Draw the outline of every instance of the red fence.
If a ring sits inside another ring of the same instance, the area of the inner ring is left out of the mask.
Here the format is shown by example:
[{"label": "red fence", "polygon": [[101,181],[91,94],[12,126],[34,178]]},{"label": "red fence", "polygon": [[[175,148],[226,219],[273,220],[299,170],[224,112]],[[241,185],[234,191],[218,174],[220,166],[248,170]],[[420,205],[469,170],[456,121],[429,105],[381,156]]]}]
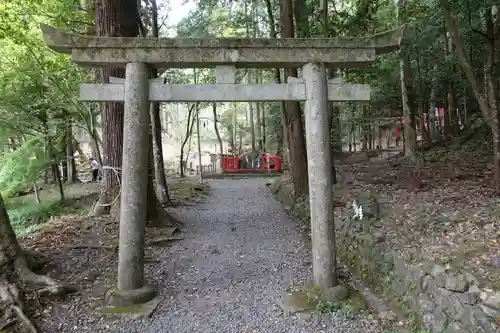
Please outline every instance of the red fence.
[{"label": "red fence", "polygon": [[282,158],[279,156],[272,156],[264,154],[260,154],[260,159],[259,168],[241,168],[242,160],[236,156],[228,155],[222,155],[222,168],[223,172],[228,173],[259,173],[278,172],[282,172]]}]

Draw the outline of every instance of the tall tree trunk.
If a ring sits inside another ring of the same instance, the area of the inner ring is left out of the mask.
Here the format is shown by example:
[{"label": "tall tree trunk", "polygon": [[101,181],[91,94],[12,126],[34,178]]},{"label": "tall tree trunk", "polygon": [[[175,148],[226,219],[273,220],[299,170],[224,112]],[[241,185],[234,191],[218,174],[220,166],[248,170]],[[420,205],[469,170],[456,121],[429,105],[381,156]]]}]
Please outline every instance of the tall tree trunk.
[{"label": "tall tree trunk", "polygon": [[[282,101],[280,104],[280,110],[281,130],[280,132],[281,144],[278,148],[277,154],[286,158],[289,164],[290,164],[289,158],[290,156],[288,152],[289,150],[289,133],[287,119],[288,119],[286,106],[286,102]],[[281,69],[275,69],[275,82],[279,84],[283,83],[282,82],[281,77]]]},{"label": "tall tree trunk", "polygon": [[44,111],[42,116],[44,120],[43,123],[43,128],[45,139],[46,146],[45,147],[47,156],[50,158],[51,163],[50,165],[55,184],[58,186],[59,193],[61,202],[65,200],[64,190],[61,177],[58,160],[56,155],[53,149],[53,145],[49,135],[49,130],[47,121],[47,117]]},{"label": "tall tree trunk", "polygon": [[[336,171],[335,166],[335,153],[341,154],[342,150],[341,146],[340,133],[340,127],[335,126],[339,124],[339,117],[340,115],[338,106],[331,102],[328,103],[329,120],[328,124],[329,128],[330,140],[329,139],[332,161],[332,178],[333,184],[337,183]],[[327,0],[321,0],[319,10],[321,14],[321,19],[323,26],[323,38],[330,38],[329,24],[328,13],[328,5]],[[330,68],[332,69],[328,69],[328,79],[333,79],[336,73],[335,69]],[[307,5],[300,0],[300,5],[295,7],[303,7]],[[297,8],[296,9],[296,21],[297,19]]]},{"label": "tall tree trunk", "polygon": [[217,107],[217,105],[216,103],[212,103],[213,118],[214,126],[214,130],[216,134],[219,145],[220,152],[221,158],[221,164],[222,162],[222,155],[224,152],[223,147],[223,143],[218,127]]},{"label": "tall tree trunk", "polygon": [[266,120],[265,111],[266,109],[263,104],[258,104],[260,105],[261,125],[261,135],[262,149],[267,152],[268,151],[267,142],[267,137]]},{"label": "tall tree trunk", "polygon": [[[159,201],[163,204],[171,204],[171,200],[168,189],[165,172],[162,142],[162,133],[160,111],[160,103],[154,103],[150,104],[150,114],[153,138],[152,143],[155,177],[155,186]],[[152,22],[152,29],[151,31],[152,37],[159,37],[158,18],[158,10],[156,0],[151,0]],[[158,78],[158,72],[156,69],[152,69],[151,74],[152,78]]]},{"label": "tall tree trunk", "polygon": [[54,177],[55,183],[57,184],[61,201],[65,201],[64,189],[61,175],[59,167],[56,156],[52,153],[51,159],[52,163],[52,170]]},{"label": "tall tree trunk", "polygon": [[41,202],[40,194],[36,182],[33,182],[33,191],[35,199],[37,204],[40,204]]},{"label": "tall tree trunk", "polygon": [[361,105],[362,123],[361,127],[362,133],[362,146],[361,150],[365,153],[368,149],[368,136],[369,128],[368,111],[368,106],[367,104],[363,104]]},{"label": "tall tree trunk", "polygon": [[[175,227],[180,226],[181,223],[164,209],[162,204],[159,200],[154,187],[154,177],[155,169],[154,164],[153,141],[153,133],[151,130],[149,134],[148,173],[147,194],[147,207],[146,222],[148,226],[157,227]],[[167,199],[170,201],[170,198]]]},{"label": "tall tree trunk", "polygon": [[[254,103],[255,111],[255,126],[256,148],[260,151],[264,149],[263,127],[262,110],[262,103],[257,102]],[[252,37],[254,38],[261,37],[259,27],[258,20],[258,16],[260,9],[260,3],[256,0],[252,0],[252,21],[253,25],[252,29]],[[262,73],[260,69],[254,69],[254,83],[262,83]]]},{"label": "tall tree trunk", "polygon": [[[255,103],[256,117],[256,124],[255,122],[256,129],[255,133],[257,142],[257,149],[261,151],[265,149],[265,140],[263,136],[265,131],[265,125],[262,114],[263,112],[263,104],[258,102]],[[259,2],[254,0],[253,4],[254,10],[253,14],[254,28],[253,26],[254,32],[254,37],[261,37],[259,31],[260,33],[257,17],[259,10]],[[262,72],[260,69],[256,69],[255,74],[255,83],[262,83]]]},{"label": "tall tree trunk", "polygon": [[11,224],[1,193],[0,194],[0,298],[0,317],[6,323],[11,322],[8,329],[9,331],[22,332],[37,332],[36,328],[31,321],[25,314],[26,308],[26,302],[23,287],[28,286],[37,291],[44,290],[45,293],[57,295],[67,292],[66,288],[56,282],[47,276],[35,274],[30,267],[35,262],[34,258],[30,257],[24,253],[19,244]]},{"label": "tall tree trunk", "polygon": [[[255,1],[252,1],[252,9],[250,15],[248,12],[248,2],[244,1],[245,12],[245,16],[250,16],[252,22],[246,21],[246,33],[247,37],[251,37],[255,38],[256,34],[256,28],[257,26],[255,13],[256,3]],[[256,151],[256,134],[254,116],[254,103],[249,101],[248,106],[248,116],[249,114],[248,120],[250,127],[251,143],[252,151]],[[251,84],[255,82],[256,76],[256,69],[247,69],[247,83]],[[250,23],[252,27],[252,32],[250,35]]]},{"label": "tall tree trunk", "polygon": [[276,151],[276,155],[280,156],[284,156],[284,139],[283,126],[280,126],[280,127],[277,134],[276,132],[276,146],[277,144]]},{"label": "tall tree trunk", "polygon": [[429,137],[428,133],[425,128],[424,116],[425,112],[424,113],[425,108],[423,102],[419,102],[419,115],[421,120],[420,124],[421,138],[420,149],[421,147],[421,159],[422,165],[425,165],[424,147],[424,143],[430,141],[428,141]]},{"label": "tall tree trunk", "polygon": [[383,149],[383,145],[382,138],[383,129],[379,123],[378,128],[377,135],[378,149]]},{"label": "tall tree trunk", "polygon": [[263,149],[262,130],[261,111],[261,103],[255,103],[255,112],[256,110],[255,117],[256,115],[255,124],[256,147],[259,151]]},{"label": "tall tree trunk", "polygon": [[428,129],[430,138],[430,142],[438,141],[440,137],[438,134],[438,127],[436,121],[437,121],[436,117],[437,99],[437,91],[438,87],[437,82],[438,77],[437,73],[438,69],[437,62],[433,67],[432,71],[433,75],[431,83],[431,89],[429,101],[428,120],[428,125],[429,125]]},{"label": "tall tree trunk", "polygon": [[447,105],[448,107],[447,112],[449,127],[450,134],[455,137],[459,135],[459,126],[457,110],[456,95],[455,90],[450,82],[450,86],[448,91],[447,92]]},{"label": "tall tree trunk", "polygon": [[[179,172],[181,177],[185,177],[184,171],[185,167],[184,162],[184,151],[186,143],[190,140],[194,125],[195,121],[194,111],[196,104],[192,104],[188,109],[188,114],[186,126],[186,134],[180,148],[180,172]],[[189,147],[190,149],[190,144]]]},{"label": "tall tree trunk", "polygon": [[426,119],[425,105],[423,96],[424,90],[422,84],[422,76],[420,62],[421,61],[420,54],[418,50],[416,50],[416,56],[417,78],[417,82],[419,82],[418,88],[417,101],[418,114],[420,118],[421,145],[421,150],[422,164],[424,164],[424,142],[431,143],[429,132],[425,127],[428,116]]},{"label": "tall tree trunk", "polygon": [[422,101],[419,105],[420,111],[419,115],[420,114],[422,118],[422,142],[426,141],[428,145],[432,145],[432,142],[429,130],[430,130],[430,126],[428,114],[427,112],[425,111],[429,109],[427,104],[423,102]]},{"label": "tall tree trunk", "polygon": [[[448,89],[447,93],[448,111],[451,134],[455,137],[459,135],[460,130],[457,111],[457,101],[455,85],[453,77],[453,73],[455,73],[456,69],[453,63],[450,66],[450,76],[448,80]],[[453,44],[451,38],[449,37],[449,33],[447,33],[446,38],[446,44],[448,45],[447,50],[449,54],[453,53]]]},{"label": "tall tree trunk", "polygon": [[[290,101],[286,103],[286,111],[288,131],[288,139],[290,159],[290,166],[294,188],[294,197],[298,198],[308,193],[308,181],[307,154],[305,142],[303,121],[301,114],[300,104],[294,101]],[[282,32],[283,38],[294,38],[293,7],[293,0],[282,0],[281,12]],[[287,81],[287,77],[298,77],[296,68],[290,68],[284,71],[286,74],[285,81]]]},{"label": "tall tree trunk", "polygon": [[[60,166],[61,166],[60,170],[62,170],[62,174],[61,177],[63,182],[67,182],[68,180],[68,165],[67,156],[63,156],[63,158],[61,161]],[[59,165],[58,166],[59,168]]]},{"label": "tall tree trunk", "polygon": [[[451,129],[450,114],[451,116],[450,110],[451,110],[453,106],[453,101],[450,106],[450,101],[452,101],[452,98],[448,90],[445,95],[445,106],[443,110],[443,116],[442,135],[444,140],[448,140],[451,136]],[[444,33],[444,56],[447,57],[449,52],[448,49],[448,45],[447,40],[446,33]],[[451,84],[449,84],[449,88],[451,88]]]},{"label": "tall tree trunk", "polygon": [[[400,73],[401,87],[404,131],[403,132],[405,157],[410,160],[414,160],[416,156],[416,130],[414,109],[409,97],[410,91],[409,85],[410,79],[409,63],[406,45],[403,42],[399,53]],[[398,0],[398,21],[401,26],[405,22],[407,17],[406,8],[406,0]]]},{"label": "tall tree trunk", "polygon": [[[286,148],[288,148],[288,138],[289,140],[288,130],[286,110],[286,104],[283,100],[280,104],[281,128],[280,132],[278,134],[278,145],[277,154],[281,156],[289,156],[285,152]],[[269,29],[271,38],[277,38],[276,23],[274,18],[273,9],[270,0],[265,0],[267,14],[268,14]],[[279,68],[275,68],[274,77],[275,82],[279,84],[282,82],[281,77],[281,72]]]},{"label": "tall tree trunk", "polygon": [[[94,207],[92,214],[94,216],[98,216],[107,212],[114,217],[118,217],[120,200],[117,199],[120,193],[120,181],[115,173],[121,173],[122,160],[123,138],[124,107],[123,103],[103,103],[101,114],[102,124],[103,152],[103,166],[108,167],[103,169],[103,178],[98,202]],[[118,37],[137,37],[139,34],[139,29],[140,19],[136,0],[96,0],[96,4],[95,19],[97,36]],[[125,69],[112,69],[104,68],[101,73],[102,83],[109,83],[109,76],[125,78]]]},{"label": "tall tree trunk", "polygon": [[[100,139],[96,124],[97,120],[95,109],[97,109],[92,103],[88,110],[88,116],[89,122],[88,126],[87,131],[90,137],[91,143],[90,141],[91,147],[91,157],[98,161],[101,166],[103,165],[103,158],[101,153],[100,144],[102,142]],[[98,82],[97,78],[98,78],[97,70],[93,70],[93,82]],[[102,108],[101,111],[102,114]]]},{"label": "tall tree trunk", "polygon": [[339,106],[334,104],[330,109],[332,113],[331,122],[330,124],[331,128],[331,138],[332,148],[334,152],[341,153],[342,151],[342,138],[340,118],[340,110]]},{"label": "tall tree trunk", "polygon": [[69,115],[67,118],[66,147],[67,167],[68,175],[67,180],[69,183],[73,183],[77,181],[77,174],[75,161],[74,154],[73,131],[72,130],[72,120]]},{"label": "tall tree trunk", "polygon": [[234,156],[238,154],[236,150],[237,130],[237,108],[236,103],[232,103],[233,112],[232,115],[232,126],[231,145]]},{"label": "tall tree trunk", "polygon": [[352,151],[352,132],[353,131],[349,130],[348,137],[348,150],[350,154]]},{"label": "tall tree trunk", "polygon": [[230,135],[229,139],[229,143],[231,151],[232,154],[235,155],[237,154],[236,149],[236,144],[234,134],[235,136],[235,132],[231,127],[231,130],[229,134]]},{"label": "tall tree trunk", "polygon": [[243,150],[243,133],[244,133],[242,129],[241,128],[238,132],[238,155],[242,154]]},{"label": "tall tree trunk", "polygon": [[309,18],[312,11],[312,7],[309,7],[308,3],[304,0],[294,0],[293,3],[293,15],[297,27],[296,32],[296,38],[306,38],[310,37],[310,27]]},{"label": "tall tree trunk", "polygon": [[[255,105],[256,116],[255,127],[255,132],[257,148],[259,150],[263,150],[264,148],[263,131],[263,126],[262,107],[262,103],[256,102]],[[261,83],[261,72],[257,72],[256,75],[255,80],[256,78],[255,83]]]},{"label": "tall tree trunk", "polygon": [[[250,125],[251,143],[252,151],[255,151],[257,146],[256,143],[256,132],[254,118],[254,103],[250,102],[248,103],[249,121]],[[248,80],[249,82],[247,83],[252,83],[250,79]],[[248,77],[250,78],[250,74]]]},{"label": "tall tree trunk", "polygon": [[68,180],[68,157],[66,153],[67,143],[68,139],[67,138],[67,126],[64,126],[64,131],[65,129],[63,136],[64,147],[60,148],[64,148],[63,152],[60,157],[60,164],[58,164],[58,166],[60,165],[61,166],[62,176],[62,180],[65,182],[69,181]]},{"label": "tall tree trunk", "polygon": [[103,157],[101,151],[100,145],[99,144],[99,140],[97,139],[98,133],[97,134],[97,129],[94,128],[94,133],[91,137],[91,156],[98,161],[100,165],[103,165]]},{"label": "tall tree trunk", "polygon": [[152,146],[153,151],[154,171],[155,188],[158,196],[158,200],[163,204],[171,204],[171,200],[166,180],[161,136],[161,124],[159,115],[160,113],[160,107],[159,103],[151,103],[150,110],[151,126],[151,130],[153,135]]},{"label": "tall tree trunk", "polygon": [[[465,49],[457,24],[452,14],[449,1],[447,0],[439,0],[443,14],[447,30],[453,43],[461,67],[470,84],[481,111],[492,132],[493,142],[493,155],[495,190],[500,194],[500,133],[498,105],[499,96],[496,73],[498,61],[498,52],[500,49],[500,41],[498,37],[499,22],[497,16],[493,17],[491,11],[486,10],[484,14],[486,23],[488,40],[486,41],[487,59],[484,70],[484,84],[476,78],[470,59],[466,54]],[[490,9],[498,13],[498,8],[495,6]]]},{"label": "tall tree trunk", "polygon": [[487,97],[490,108],[489,113],[492,121],[493,153],[493,159],[495,174],[495,187],[497,195],[500,195],[500,113],[498,104],[500,99],[499,83],[497,75],[500,65],[499,60],[500,42],[499,38],[500,26],[498,15],[498,9],[497,5],[492,5],[489,10],[485,9],[484,14],[486,25],[486,32],[488,39],[486,44],[487,56],[484,71],[484,79]]}]

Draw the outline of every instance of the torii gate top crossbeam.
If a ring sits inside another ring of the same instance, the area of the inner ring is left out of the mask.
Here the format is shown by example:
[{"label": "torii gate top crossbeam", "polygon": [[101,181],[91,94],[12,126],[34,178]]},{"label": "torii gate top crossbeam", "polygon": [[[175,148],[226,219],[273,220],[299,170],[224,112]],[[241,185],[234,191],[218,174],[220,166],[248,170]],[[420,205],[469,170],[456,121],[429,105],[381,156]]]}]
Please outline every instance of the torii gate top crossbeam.
[{"label": "torii gate top crossbeam", "polygon": [[374,61],[376,55],[397,50],[404,31],[404,27],[376,35],[364,37],[340,37],[328,39],[291,38],[277,39],[231,38],[153,38],[131,37],[94,37],[67,33],[42,24],[41,27],[45,41],[50,48],[58,52],[72,54],[72,60],[81,65],[93,67],[123,67],[130,62],[142,62],[158,68],[208,68],[226,64],[241,68],[249,67],[260,68],[279,68],[300,67],[309,62],[322,62],[328,67],[363,67]]}]

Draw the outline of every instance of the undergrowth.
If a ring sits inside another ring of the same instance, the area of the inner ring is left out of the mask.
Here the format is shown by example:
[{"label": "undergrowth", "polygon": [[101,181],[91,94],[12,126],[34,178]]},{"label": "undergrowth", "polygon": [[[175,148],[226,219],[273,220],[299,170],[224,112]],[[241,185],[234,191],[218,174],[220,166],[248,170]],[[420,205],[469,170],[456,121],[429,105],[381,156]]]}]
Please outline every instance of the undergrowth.
[{"label": "undergrowth", "polygon": [[17,236],[22,237],[27,235],[38,229],[52,217],[78,213],[86,211],[93,201],[93,194],[85,197],[67,199],[64,201],[57,199],[46,200],[39,203],[29,200],[21,200],[11,199],[6,204],[9,217],[13,228]]},{"label": "undergrowth", "polygon": [[[466,156],[472,159],[478,155],[486,154],[487,155],[491,154],[491,131],[489,127],[484,124],[476,128],[470,130],[466,130],[459,136],[448,141],[437,144],[423,154],[428,162],[446,162],[449,158],[458,153],[462,156]],[[420,150],[416,153],[420,155]]]}]

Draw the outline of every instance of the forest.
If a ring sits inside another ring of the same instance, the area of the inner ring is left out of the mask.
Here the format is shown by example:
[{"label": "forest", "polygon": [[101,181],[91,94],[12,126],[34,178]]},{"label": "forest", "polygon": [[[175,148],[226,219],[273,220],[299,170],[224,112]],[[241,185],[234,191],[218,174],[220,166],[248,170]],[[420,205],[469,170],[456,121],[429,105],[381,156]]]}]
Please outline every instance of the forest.
[{"label": "forest", "polygon": [[[369,68],[328,69],[328,79],[339,78],[346,83],[370,84],[372,90],[370,103],[329,103],[329,131],[334,164],[333,173],[336,208],[354,201],[359,192],[376,190],[391,223],[369,233],[396,251],[406,252],[410,247],[423,249],[419,255],[407,254],[414,261],[424,258],[445,267],[457,267],[480,277],[487,293],[485,325],[480,332],[494,332],[500,325],[500,238],[498,221],[500,185],[500,129],[499,125],[500,21],[498,7],[493,1],[455,0],[319,0],[203,0],[182,2],[173,0],[22,0],[0,2],[0,143],[0,270],[0,333],[49,331],[44,308],[51,303],[39,299],[61,297],[76,292],[74,285],[63,282],[72,274],[46,270],[54,249],[60,252],[81,247],[115,254],[119,218],[124,114],[123,103],[83,102],[79,100],[80,83],[109,83],[110,77],[125,78],[124,68],[102,69],[79,67],[68,56],[49,49],[41,36],[40,23],[80,35],[111,37],[156,37],[319,38],[358,37],[374,35],[406,25],[399,51],[379,56]],[[210,183],[199,184],[185,165],[195,148],[225,155],[260,150],[283,157],[285,169],[276,192],[285,191],[285,208],[301,219],[308,219],[308,174],[303,102],[284,102],[151,104],[147,196],[147,228],[160,228],[167,239],[184,226],[176,210],[186,202],[200,203],[210,196]],[[166,69],[151,69],[150,78],[162,78],[169,83],[215,83],[215,69]],[[236,83],[283,83],[301,73],[292,68],[236,70]],[[436,330],[437,319],[426,323],[424,314],[409,325],[414,332],[470,332],[466,330]],[[84,232],[105,230],[106,245],[93,245]],[[90,157],[102,165],[100,182],[90,182]],[[341,246],[350,247],[338,236],[337,248],[339,260],[348,260]],[[189,5],[192,9],[179,20],[176,10]],[[336,211],[335,221],[342,221],[346,210]],[[75,235],[71,246],[67,237],[57,238],[69,232]],[[413,309],[405,318],[414,318]],[[397,242],[386,240],[392,235]]]}]

